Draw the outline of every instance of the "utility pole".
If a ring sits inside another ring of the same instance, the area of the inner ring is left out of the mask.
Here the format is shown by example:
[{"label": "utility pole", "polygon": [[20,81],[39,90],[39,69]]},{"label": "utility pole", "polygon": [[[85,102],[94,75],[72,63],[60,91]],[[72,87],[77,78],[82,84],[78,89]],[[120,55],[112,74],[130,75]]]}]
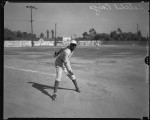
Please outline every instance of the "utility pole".
[{"label": "utility pole", "polygon": [[55,45],[54,43],[55,47],[57,43],[56,42],[56,27],[57,23],[55,23]]},{"label": "utility pole", "polygon": [[137,26],[137,41],[139,40],[138,31],[139,33],[138,27],[138,23]]},{"label": "utility pole", "polygon": [[[31,24],[31,36],[33,36],[33,26],[32,21],[33,23],[32,16],[32,9],[38,9],[36,7],[32,6],[26,6],[26,8],[30,8],[31,10],[31,22],[30,20]],[[33,39],[31,37],[32,41],[32,48],[33,46]]]}]

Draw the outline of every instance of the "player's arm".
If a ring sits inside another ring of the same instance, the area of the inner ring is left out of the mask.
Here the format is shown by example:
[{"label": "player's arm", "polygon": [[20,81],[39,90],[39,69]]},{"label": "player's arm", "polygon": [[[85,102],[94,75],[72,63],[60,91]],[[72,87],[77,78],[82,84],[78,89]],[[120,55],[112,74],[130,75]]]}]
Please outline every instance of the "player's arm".
[{"label": "player's arm", "polygon": [[66,51],[64,51],[64,60],[63,61],[66,68],[70,75],[73,75],[72,69],[70,63],[70,61],[68,59],[69,53]]},{"label": "player's arm", "polygon": [[57,53],[56,50],[53,56],[54,56],[54,58],[58,56],[63,50],[63,48],[61,48]]},{"label": "player's arm", "polygon": [[55,50],[55,54],[54,52],[53,56],[55,59],[58,55],[58,54]]}]

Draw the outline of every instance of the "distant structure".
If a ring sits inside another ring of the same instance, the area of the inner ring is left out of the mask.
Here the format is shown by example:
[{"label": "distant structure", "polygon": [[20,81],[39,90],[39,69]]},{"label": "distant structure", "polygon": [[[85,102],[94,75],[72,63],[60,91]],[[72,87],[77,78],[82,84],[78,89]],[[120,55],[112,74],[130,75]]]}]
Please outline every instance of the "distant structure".
[{"label": "distant structure", "polygon": [[63,44],[65,45],[69,45],[72,38],[70,37],[63,37]]},{"label": "distant structure", "polygon": [[49,30],[47,30],[47,39],[49,39]]},{"label": "distant structure", "polygon": [[52,39],[54,39],[54,30],[51,30],[52,35]]}]

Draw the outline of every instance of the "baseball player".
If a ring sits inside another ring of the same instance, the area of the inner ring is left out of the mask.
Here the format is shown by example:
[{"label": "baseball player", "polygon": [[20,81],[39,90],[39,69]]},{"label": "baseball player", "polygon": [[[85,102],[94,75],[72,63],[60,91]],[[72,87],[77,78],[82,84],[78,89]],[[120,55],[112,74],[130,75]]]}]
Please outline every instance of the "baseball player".
[{"label": "baseball player", "polygon": [[72,40],[70,44],[70,45],[65,48],[60,49],[59,52],[55,52],[54,57],[56,58],[55,62],[56,72],[56,77],[54,87],[54,92],[52,96],[52,100],[56,100],[58,85],[59,87],[59,82],[61,81],[62,71],[63,70],[67,76],[71,79],[75,86],[77,92],[80,92],[79,87],[78,87],[75,75],[73,73],[70,63],[69,59],[70,59],[76,47],[77,43],[75,40]]},{"label": "baseball player", "polygon": [[97,41],[96,46],[96,48],[99,49],[100,45]]}]

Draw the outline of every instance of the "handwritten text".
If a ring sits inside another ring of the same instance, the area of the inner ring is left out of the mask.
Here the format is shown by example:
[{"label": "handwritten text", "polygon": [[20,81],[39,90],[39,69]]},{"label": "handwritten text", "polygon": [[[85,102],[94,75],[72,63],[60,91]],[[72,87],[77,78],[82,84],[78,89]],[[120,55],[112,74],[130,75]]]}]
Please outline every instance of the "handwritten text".
[{"label": "handwritten text", "polygon": [[109,11],[112,10],[113,6],[116,10],[133,10],[144,9],[140,3],[132,5],[134,4],[132,3],[116,3],[112,4],[106,3],[103,5],[100,4],[102,3],[98,3],[98,6],[93,5],[89,7],[91,8],[89,9],[95,10],[96,11],[96,15],[99,15],[100,11],[101,10],[105,10]]}]

